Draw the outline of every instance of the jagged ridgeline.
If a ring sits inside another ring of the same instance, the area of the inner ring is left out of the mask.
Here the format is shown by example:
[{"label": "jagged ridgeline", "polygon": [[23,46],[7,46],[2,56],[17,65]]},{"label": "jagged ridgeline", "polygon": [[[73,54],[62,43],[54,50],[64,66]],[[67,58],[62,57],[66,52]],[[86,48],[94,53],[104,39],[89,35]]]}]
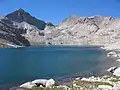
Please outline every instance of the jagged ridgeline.
[{"label": "jagged ridgeline", "polygon": [[32,16],[28,13],[22,9],[19,9],[5,16],[1,17],[0,18],[0,44],[12,44],[25,46],[36,45],[50,44],[51,45],[103,45],[112,43],[117,42],[120,40],[120,19],[118,18],[114,18],[110,16],[100,16],[82,17],[74,15],[67,18],[61,22],[57,25],[54,25],[50,22],[46,23],[45,21],[41,20],[38,19]]}]

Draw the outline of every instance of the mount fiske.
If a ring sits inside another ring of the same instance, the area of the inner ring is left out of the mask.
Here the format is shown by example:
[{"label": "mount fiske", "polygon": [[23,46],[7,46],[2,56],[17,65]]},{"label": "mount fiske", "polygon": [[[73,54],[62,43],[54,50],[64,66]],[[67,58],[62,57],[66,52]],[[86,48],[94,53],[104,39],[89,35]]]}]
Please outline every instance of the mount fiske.
[{"label": "mount fiske", "polygon": [[46,22],[42,20],[40,20],[32,16],[28,13],[22,9],[19,9],[5,16],[0,17],[0,42],[1,46],[3,43],[5,45],[9,44],[25,46],[38,45],[44,44],[47,45],[89,45],[100,45],[111,44],[115,43],[120,42],[120,18],[114,18],[110,16],[98,16],[82,17],[74,15],[67,18],[61,22],[57,25],[54,25],[50,22]]}]

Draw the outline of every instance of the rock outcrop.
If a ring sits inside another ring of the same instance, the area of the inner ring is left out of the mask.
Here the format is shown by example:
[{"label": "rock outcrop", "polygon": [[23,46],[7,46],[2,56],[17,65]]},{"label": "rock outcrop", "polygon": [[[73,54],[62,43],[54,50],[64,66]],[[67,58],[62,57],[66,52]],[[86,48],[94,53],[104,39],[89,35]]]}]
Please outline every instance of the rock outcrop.
[{"label": "rock outcrop", "polygon": [[32,88],[36,86],[37,85],[31,82],[27,82],[25,83],[21,85],[20,84],[20,88],[32,89]]},{"label": "rock outcrop", "polygon": [[118,76],[120,76],[120,67],[119,67],[114,71],[113,75]]},{"label": "rock outcrop", "polygon": [[21,85],[20,84],[20,88],[32,89],[34,87],[41,87],[45,88],[46,87],[47,88],[52,86],[55,85],[55,81],[52,79],[46,80],[48,79],[37,79],[31,82],[28,82]]}]

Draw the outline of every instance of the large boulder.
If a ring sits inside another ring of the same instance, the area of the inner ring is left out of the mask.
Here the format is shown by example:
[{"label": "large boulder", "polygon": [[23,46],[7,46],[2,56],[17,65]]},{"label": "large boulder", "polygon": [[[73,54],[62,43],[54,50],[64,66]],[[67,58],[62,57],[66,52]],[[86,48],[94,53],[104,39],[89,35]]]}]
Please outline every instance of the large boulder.
[{"label": "large boulder", "polygon": [[117,53],[114,51],[112,51],[108,53],[107,56],[110,57],[110,56],[114,57],[118,57]]},{"label": "large boulder", "polygon": [[114,73],[114,71],[119,67],[112,67],[110,68],[106,71],[113,73]]},{"label": "large boulder", "polygon": [[118,68],[114,71],[113,75],[118,76],[120,76],[120,67]]},{"label": "large boulder", "polygon": [[31,82],[35,84],[39,87],[41,84],[44,88],[46,85],[47,79],[37,79]]},{"label": "large boulder", "polygon": [[42,85],[44,87],[49,87],[54,85],[55,83],[56,82],[52,79],[46,80],[48,79],[37,79],[33,81],[32,82],[32,83],[37,85],[38,86]]},{"label": "large boulder", "polygon": [[21,85],[20,84],[20,88],[21,88],[31,89],[35,86],[37,85],[31,82],[26,82],[28,83],[25,83]]},{"label": "large boulder", "polygon": [[50,80],[47,80],[46,85],[46,87],[49,87],[54,85],[55,83],[56,82],[52,79],[48,79]]}]

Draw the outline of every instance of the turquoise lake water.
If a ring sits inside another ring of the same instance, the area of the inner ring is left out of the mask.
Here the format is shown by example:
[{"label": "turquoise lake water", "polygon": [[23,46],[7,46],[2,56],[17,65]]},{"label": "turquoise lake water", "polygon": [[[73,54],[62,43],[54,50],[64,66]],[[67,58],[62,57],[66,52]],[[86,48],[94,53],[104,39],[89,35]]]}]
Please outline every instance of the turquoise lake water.
[{"label": "turquoise lake water", "polygon": [[98,47],[89,47],[65,46],[41,46],[39,47],[20,48],[18,48],[0,49],[0,84],[13,84],[17,83],[26,82],[30,80],[32,80],[40,78],[50,78],[69,77],[73,76],[86,75],[93,74],[97,75],[101,73],[105,73],[105,69],[113,65],[115,63],[111,60],[107,60],[106,53],[106,52]]}]

